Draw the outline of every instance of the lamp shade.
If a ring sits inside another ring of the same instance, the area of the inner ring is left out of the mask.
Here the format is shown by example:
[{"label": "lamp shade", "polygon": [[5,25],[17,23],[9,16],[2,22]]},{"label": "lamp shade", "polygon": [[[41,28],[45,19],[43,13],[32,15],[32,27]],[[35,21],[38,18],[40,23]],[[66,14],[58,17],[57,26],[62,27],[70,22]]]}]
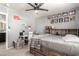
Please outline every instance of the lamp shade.
[{"label": "lamp shade", "polygon": [[54,26],[51,27],[54,28]]}]

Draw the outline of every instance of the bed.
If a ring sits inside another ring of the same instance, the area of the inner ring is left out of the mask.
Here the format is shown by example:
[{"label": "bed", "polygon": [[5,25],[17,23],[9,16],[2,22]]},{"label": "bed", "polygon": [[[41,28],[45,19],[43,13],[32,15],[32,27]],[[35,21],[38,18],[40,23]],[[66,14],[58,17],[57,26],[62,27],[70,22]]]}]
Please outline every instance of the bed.
[{"label": "bed", "polygon": [[[41,55],[44,50],[42,51],[42,48],[44,48],[45,47],[45,50],[47,48],[48,49],[54,50],[58,52],[63,53],[64,55],[68,55],[69,57],[70,55],[72,56],[73,54],[75,56],[79,55],[79,37],[75,35],[72,35],[72,34],[68,34],[62,37],[62,36],[57,36],[57,35],[44,34],[44,35],[35,35],[31,38],[31,43],[30,44],[31,44],[30,46],[33,48],[39,49],[41,54]],[[45,52],[48,51],[47,53],[47,55],[49,55],[48,52],[50,52],[47,50]],[[46,53],[43,53],[46,54]],[[41,48],[42,47],[42,48]],[[41,51],[42,51],[42,52]]]}]

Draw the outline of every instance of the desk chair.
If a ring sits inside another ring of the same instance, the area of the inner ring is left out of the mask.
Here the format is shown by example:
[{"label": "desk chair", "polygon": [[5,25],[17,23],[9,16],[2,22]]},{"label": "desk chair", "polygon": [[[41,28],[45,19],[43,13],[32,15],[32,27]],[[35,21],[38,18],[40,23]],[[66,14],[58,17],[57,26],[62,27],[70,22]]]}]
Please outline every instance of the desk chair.
[{"label": "desk chair", "polygon": [[25,37],[24,43],[26,47],[27,44],[28,46],[28,37]]}]

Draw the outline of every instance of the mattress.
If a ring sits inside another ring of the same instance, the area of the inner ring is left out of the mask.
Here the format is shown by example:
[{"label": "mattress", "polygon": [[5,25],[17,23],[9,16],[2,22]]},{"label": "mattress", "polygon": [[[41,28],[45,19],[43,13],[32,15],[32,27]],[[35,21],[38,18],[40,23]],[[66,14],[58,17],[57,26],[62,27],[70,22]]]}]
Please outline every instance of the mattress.
[{"label": "mattress", "polygon": [[60,52],[64,53],[68,55],[79,55],[79,44],[78,43],[68,42],[63,40],[61,36],[51,35],[41,35],[39,36],[35,38],[36,37],[32,38],[34,43],[36,40],[38,43],[38,39],[40,39],[41,43],[41,45],[51,49],[53,49]]}]

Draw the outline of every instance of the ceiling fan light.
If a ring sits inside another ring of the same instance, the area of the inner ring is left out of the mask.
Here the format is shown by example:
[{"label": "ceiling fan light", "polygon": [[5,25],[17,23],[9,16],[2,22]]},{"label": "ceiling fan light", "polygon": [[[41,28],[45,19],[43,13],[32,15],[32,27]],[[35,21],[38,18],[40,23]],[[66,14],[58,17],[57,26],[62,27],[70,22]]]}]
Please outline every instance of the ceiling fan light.
[{"label": "ceiling fan light", "polygon": [[6,6],[9,7],[11,5],[8,3],[6,3]]},{"label": "ceiling fan light", "polygon": [[37,10],[35,10],[35,14],[38,14],[39,11]]}]

